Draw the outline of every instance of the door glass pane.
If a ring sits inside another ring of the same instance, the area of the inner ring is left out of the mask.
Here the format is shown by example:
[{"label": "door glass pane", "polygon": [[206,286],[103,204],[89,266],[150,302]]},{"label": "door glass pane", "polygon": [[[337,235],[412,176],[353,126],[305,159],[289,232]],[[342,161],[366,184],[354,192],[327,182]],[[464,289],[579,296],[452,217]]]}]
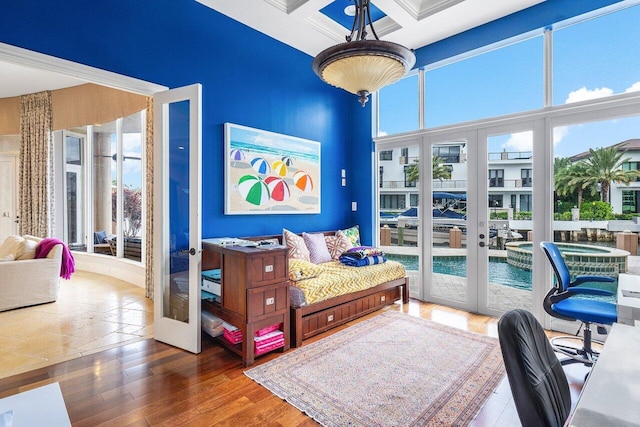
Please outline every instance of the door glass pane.
[{"label": "door glass pane", "polygon": [[142,113],[136,113],[123,119],[123,156],[122,160],[123,174],[123,232],[125,244],[124,249],[124,257],[141,262],[142,230],[142,184],[143,180],[142,167],[142,150],[143,144]]},{"label": "door glass pane", "polygon": [[[116,185],[116,146],[117,142],[116,127],[116,121],[103,124],[92,126],[93,157],[92,167],[93,189],[93,218],[94,232],[104,232],[106,238],[115,237],[116,231],[116,200],[117,196]],[[115,245],[107,246],[109,241],[102,238],[102,242],[94,240],[94,251],[99,253],[115,255]]]},{"label": "door glass pane", "polygon": [[83,171],[83,152],[84,136],[77,134],[67,134],[65,131],[64,145],[65,161],[66,197],[65,204],[66,208],[65,217],[66,242],[73,250],[86,251],[86,246],[84,240],[84,191],[83,184],[84,180]]},{"label": "door glass pane", "polygon": [[429,157],[432,164],[432,198],[426,206],[430,206],[432,218],[432,278],[431,295],[435,297],[462,303],[467,303],[467,210],[467,182],[466,141],[461,140],[434,144]]},{"label": "door glass pane", "polygon": [[419,149],[417,145],[411,145],[406,147],[378,150],[379,178],[378,192],[380,212],[380,245],[384,247],[388,259],[400,262],[405,266],[410,282],[410,295],[418,298],[422,282],[420,272],[419,229],[419,175],[418,164]]},{"label": "door glass pane", "polygon": [[489,240],[487,290],[487,309],[504,312],[517,308],[531,310],[532,302],[531,242],[526,242],[532,227],[532,182],[533,158],[532,154],[533,132],[522,132],[489,136],[487,141],[488,153],[488,203],[484,206],[488,209],[489,227]]},{"label": "door glass pane", "polygon": [[75,249],[77,249],[78,238],[77,227],[79,221],[78,214],[78,198],[79,194],[78,190],[77,173],[67,171],[66,176],[67,190],[66,188],[67,218],[67,241],[69,245]]},{"label": "door glass pane", "polygon": [[169,104],[169,131],[168,138],[169,144],[167,148],[169,162],[168,179],[169,243],[168,247],[169,253],[164,256],[171,261],[167,276],[163,282],[169,289],[165,289],[163,293],[165,311],[162,315],[188,323],[189,303],[189,220],[190,216],[189,187],[189,100]]}]

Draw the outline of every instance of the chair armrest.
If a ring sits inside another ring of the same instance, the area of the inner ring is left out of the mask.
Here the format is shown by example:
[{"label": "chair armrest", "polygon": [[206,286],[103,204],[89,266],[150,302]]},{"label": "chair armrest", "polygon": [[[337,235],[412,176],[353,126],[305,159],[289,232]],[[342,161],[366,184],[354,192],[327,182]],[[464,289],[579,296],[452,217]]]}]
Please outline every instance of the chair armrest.
[{"label": "chair armrest", "polygon": [[594,288],[580,287],[573,287],[568,289],[567,288],[567,292],[572,295],[593,295],[608,296],[612,296],[616,294],[611,291],[603,289]]},{"label": "chair armrest", "polygon": [[615,280],[614,278],[606,276],[584,275],[577,276],[573,282],[569,284],[569,287],[573,287],[579,285],[583,283],[591,282],[610,283],[614,282]]}]

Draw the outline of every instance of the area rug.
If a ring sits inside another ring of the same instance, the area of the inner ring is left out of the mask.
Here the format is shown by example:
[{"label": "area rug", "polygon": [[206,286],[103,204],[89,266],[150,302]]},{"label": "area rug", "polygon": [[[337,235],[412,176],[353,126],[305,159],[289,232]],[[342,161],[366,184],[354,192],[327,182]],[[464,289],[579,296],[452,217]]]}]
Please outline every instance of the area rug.
[{"label": "area rug", "polygon": [[245,371],[246,375],[325,426],[466,426],[472,421],[505,374],[498,339],[446,326],[399,312],[386,312],[345,329],[319,341],[304,346],[263,364]]}]

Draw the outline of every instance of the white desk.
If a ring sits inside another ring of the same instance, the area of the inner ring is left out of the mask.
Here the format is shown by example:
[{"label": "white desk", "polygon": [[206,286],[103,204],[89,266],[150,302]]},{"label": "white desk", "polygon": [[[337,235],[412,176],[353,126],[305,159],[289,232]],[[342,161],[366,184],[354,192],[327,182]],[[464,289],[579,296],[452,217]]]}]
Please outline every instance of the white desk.
[{"label": "white desk", "polygon": [[601,354],[588,377],[576,407],[567,424],[573,427],[587,427],[640,426],[640,328],[617,323],[612,326]]},{"label": "white desk", "polygon": [[66,427],[71,425],[61,391],[57,382],[0,399],[0,414],[13,409],[13,427],[47,426],[50,427]]},{"label": "white desk", "polygon": [[624,296],[622,292],[626,290],[640,294],[640,276],[627,274],[620,274],[618,280],[617,303],[617,307],[618,323],[635,326],[636,322],[640,321],[640,298]]}]

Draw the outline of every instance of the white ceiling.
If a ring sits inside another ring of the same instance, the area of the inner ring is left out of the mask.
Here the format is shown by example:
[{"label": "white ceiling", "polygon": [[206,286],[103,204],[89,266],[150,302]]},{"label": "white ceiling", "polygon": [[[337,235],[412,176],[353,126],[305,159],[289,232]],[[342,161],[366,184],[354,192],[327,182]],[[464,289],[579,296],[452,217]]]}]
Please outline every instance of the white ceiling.
[{"label": "white ceiling", "polygon": [[61,74],[14,64],[6,62],[0,62],[0,98],[19,96],[25,94],[34,93],[46,90],[52,90],[84,84],[86,81]]},{"label": "white ceiling", "polygon": [[[398,43],[412,49],[416,49],[537,4],[545,0],[371,0],[373,4],[387,16],[374,23],[374,28],[381,39]],[[331,46],[345,41],[345,37],[349,31],[319,11],[335,0],[196,0],[199,2],[227,16],[312,56]]]},{"label": "white ceiling", "polygon": [[[397,42],[413,50],[539,3],[545,0],[375,0],[371,2],[387,16],[374,23],[374,28],[381,39]],[[349,31],[339,24],[319,11],[335,0],[196,0],[201,3],[227,16],[312,56],[326,48],[342,42]],[[0,98],[9,97],[46,90],[53,90],[83,84],[86,80],[0,61]]]}]

